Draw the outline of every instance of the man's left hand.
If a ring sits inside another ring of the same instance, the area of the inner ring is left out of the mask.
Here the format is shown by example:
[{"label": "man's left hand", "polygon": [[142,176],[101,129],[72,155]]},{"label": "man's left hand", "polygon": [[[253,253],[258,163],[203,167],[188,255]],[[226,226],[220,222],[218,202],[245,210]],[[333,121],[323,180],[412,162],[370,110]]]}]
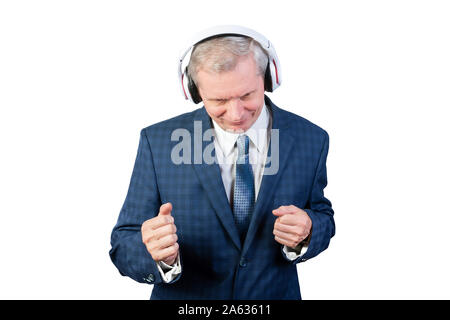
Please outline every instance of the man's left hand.
[{"label": "man's left hand", "polygon": [[275,222],[273,233],[277,242],[283,245],[285,245],[293,249],[297,247],[300,242],[307,238],[310,233],[312,225],[311,219],[305,211],[293,205],[281,206],[271,212],[278,217]]}]

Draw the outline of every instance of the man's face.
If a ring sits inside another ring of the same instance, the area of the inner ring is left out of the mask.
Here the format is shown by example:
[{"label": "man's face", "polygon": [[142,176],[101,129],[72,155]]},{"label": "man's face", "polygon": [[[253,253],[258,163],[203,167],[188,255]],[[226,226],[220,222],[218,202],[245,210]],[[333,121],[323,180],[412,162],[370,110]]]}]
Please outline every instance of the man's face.
[{"label": "man's face", "polygon": [[252,54],[247,55],[247,56],[240,58],[234,70],[218,73],[211,72],[200,68],[197,74],[198,89],[206,110],[210,117],[219,124],[222,129],[233,132],[243,132],[249,129],[257,119],[261,112],[264,102],[264,83],[263,76],[258,74],[258,70]]}]

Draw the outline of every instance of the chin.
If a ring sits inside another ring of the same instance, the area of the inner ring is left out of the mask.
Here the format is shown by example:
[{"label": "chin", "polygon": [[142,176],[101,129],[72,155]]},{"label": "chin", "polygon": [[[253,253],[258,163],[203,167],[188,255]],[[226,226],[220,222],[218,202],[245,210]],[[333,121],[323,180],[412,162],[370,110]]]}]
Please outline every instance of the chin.
[{"label": "chin", "polygon": [[232,131],[234,133],[242,133],[249,129],[251,127],[246,124],[244,123],[245,124],[235,125],[231,124],[227,126],[227,130],[230,131]]},{"label": "chin", "polygon": [[233,128],[230,128],[227,130],[233,133],[244,133],[245,131],[245,130],[240,128],[236,128],[232,127]]}]

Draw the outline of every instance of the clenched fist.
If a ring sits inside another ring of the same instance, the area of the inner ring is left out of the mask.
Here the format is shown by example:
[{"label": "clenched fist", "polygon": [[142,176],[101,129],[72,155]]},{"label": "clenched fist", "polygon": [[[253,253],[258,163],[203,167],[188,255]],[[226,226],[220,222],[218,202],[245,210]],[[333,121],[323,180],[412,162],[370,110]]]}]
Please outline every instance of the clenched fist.
[{"label": "clenched fist", "polygon": [[142,240],[154,261],[162,261],[171,266],[175,261],[178,255],[179,249],[179,245],[177,242],[178,238],[176,234],[176,227],[174,223],[174,219],[171,215],[172,207],[171,203],[166,203],[161,206],[157,216],[144,222],[141,228]]},{"label": "clenched fist", "polygon": [[278,217],[275,222],[273,233],[277,242],[292,248],[297,247],[299,243],[308,237],[311,231],[312,223],[311,219],[305,211],[293,205],[282,206],[272,211],[274,215]]}]

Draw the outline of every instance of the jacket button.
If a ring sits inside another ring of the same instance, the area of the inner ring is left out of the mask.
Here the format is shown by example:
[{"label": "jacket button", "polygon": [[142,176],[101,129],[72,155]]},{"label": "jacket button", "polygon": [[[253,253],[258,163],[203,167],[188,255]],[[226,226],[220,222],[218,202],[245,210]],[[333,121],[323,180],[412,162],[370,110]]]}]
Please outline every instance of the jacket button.
[{"label": "jacket button", "polygon": [[240,267],[246,267],[247,265],[247,260],[243,257],[241,258],[239,263]]},{"label": "jacket button", "polygon": [[152,273],[148,275],[146,279],[145,277],[143,280],[149,283],[152,283],[154,280],[154,276]]}]

